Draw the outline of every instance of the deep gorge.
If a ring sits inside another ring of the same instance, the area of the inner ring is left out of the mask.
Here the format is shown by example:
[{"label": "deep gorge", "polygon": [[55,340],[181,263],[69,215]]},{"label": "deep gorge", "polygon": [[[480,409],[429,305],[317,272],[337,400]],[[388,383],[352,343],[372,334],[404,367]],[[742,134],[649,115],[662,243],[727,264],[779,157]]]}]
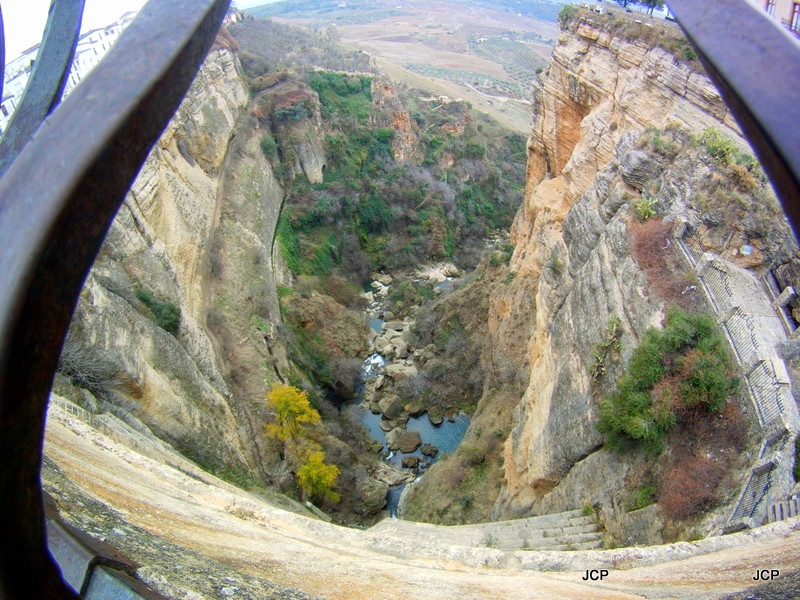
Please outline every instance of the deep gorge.
[{"label": "deep gorge", "polygon": [[[771,265],[793,283],[797,248],[771,190],[725,106],[696,63],[682,59],[644,33],[591,14],[566,15],[552,61],[533,84],[532,132],[527,142],[455,100],[432,98],[379,76],[365,55],[334,49],[332,40],[271,24],[245,21],[221,36],[197,80],[127,197],[82,294],[54,392],[97,414],[108,410],[138,430],[150,431],[206,470],[256,493],[300,497],[293,466],[265,428],[273,417],[264,399],[276,384],[305,389],[323,421],[310,435],[339,470],[340,502],[318,503],[338,523],[369,526],[382,517],[387,487],[414,477],[387,465],[347,405],[356,394],[361,364],[378,343],[364,320],[364,285],[389,276],[382,318],[398,324],[394,372],[362,392],[393,430],[411,416],[437,422],[465,411],[472,419],[459,448],[435,463],[405,495],[402,517],[446,524],[502,520],[581,508],[597,516],[612,544],[653,544],[720,533],[761,441],[754,416],[744,417],[739,447],[713,446],[727,466],[714,500],[686,518],[665,517],[656,504],[665,479],[673,476],[690,429],[672,429],[660,459],[635,445],[624,453],[608,448],[597,426],[602,399],[612,394],[649,327],[661,327],[669,305],[682,302],[688,310],[707,311],[691,270],[665,250],[680,240],[696,253],[709,252],[752,272]],[[296,44],[332,44],[314,56],[320,71],[298,69],[260,46],[264,34]],[[444,293],[418,273],[420,267],[452,262],[459,276]],[[170,305],[180,312],[177,330],[158,319]],[[725,147],[732,160],[721,163],[708,148]],[[668,258],[647,261],[654,251]]]}]

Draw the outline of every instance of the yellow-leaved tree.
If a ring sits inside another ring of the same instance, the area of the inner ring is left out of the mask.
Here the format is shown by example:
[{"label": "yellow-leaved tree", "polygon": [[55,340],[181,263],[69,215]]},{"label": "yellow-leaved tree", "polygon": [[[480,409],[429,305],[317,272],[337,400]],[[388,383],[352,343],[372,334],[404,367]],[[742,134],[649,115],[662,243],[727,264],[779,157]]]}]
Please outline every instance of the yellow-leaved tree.
[{"label": "yellow-leaved tree", "polygon": [[278,385],[267,394],[268,405],[276,410],[276,422],[267,425],[267,431],[270,436],[284,442],[296,440],[300,430],[300,425],[304,423],[315,423],[320,421],[320,416],[317,410],[311,406],[306,392],[290,385]]},{"label": "yellow-leaved tree", "polygon": [[333,503],[339,502],[341,498],[340,494],[334,491],[333,488],[340,473],[339,469],[336,465],[324,463],[325,455],[322,450],[312,450],[307,453],[304,464],[298,469],[297,474],[298,483],[303,494],[315,500],[324,499]]},{"label": "yellow-leaved tree", "polygon": [[299,487],[303,496],[316,500],[324,499],[333,503],[338,502],[342,496],[333,490],[341,470],[335,465],[325,463],[325,454],[320,445],[310,437],[310,432],[302,425],[320,422],[320,414],[311,405],[306,392],[290,385],[277,385],[267,395],[268,405],[275,410],[275,420],[267,425],[267,432],[269,436],[284,443],[287,458],[291,464],[298,466],[296,473]]}]

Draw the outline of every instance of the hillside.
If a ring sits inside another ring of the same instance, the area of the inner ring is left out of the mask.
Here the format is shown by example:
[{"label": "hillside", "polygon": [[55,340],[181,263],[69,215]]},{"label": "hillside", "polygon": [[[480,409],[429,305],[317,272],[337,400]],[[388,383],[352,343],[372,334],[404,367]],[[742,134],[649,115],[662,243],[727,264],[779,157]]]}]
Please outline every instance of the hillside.
[{"label": "hillside", "polygon": [[535,74],[545,67],[558,34],[555,24],[559,4],[546,2],[528,3],[451,2],[431,3],[413,1],[401,4],[386,2],[313,4],[302,2],[286,2],[250,9],[246,13],[280,22],[300,24],[333,34],[345,44],[368,53],[386,75],[432,93],[468,101],[477,109],[491,115],[506,127],[527,135],[529,124],[529,90]]}]

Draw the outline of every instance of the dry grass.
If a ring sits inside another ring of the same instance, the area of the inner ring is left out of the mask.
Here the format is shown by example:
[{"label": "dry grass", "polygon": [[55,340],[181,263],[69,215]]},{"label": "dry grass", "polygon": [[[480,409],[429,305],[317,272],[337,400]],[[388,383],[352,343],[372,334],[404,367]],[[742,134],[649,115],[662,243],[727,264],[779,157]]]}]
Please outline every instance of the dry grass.
[{"label": "dry grass", "polygon": [[669,450],[656,470],[660,472],[657,496],[660,512],[669,519],[686,519],[710,509],[724,497],[727,491],[726,481],[735,469],[738,458],[747,444],[747,425],[736,402],[730,400],[718,414],[711,414],[704,409],[682,407],[676,426],[668,437]]},{"label": "dry grass", "polygon": [[665,473],[658,491],[658,501],[660,510],[666,517],[671,518],[683,519],[708,509],[715,503],[717,486],[723,479],[725,472],[724,466],[704,456],[692,455],[683,455],[672,464]]},{"label": "dry grass", "polygon": [[675,253],[674,244],[671,236],[672,224],[657,217],[644,222],[634,222],[629,225],[631,252],[639,267],[646,272],[649,290],[668,304],[676,304],[688,312],[694,312],[698,307],[698,298],[695,291],[690,288],[697,283],[690,274],[685,271]]}]

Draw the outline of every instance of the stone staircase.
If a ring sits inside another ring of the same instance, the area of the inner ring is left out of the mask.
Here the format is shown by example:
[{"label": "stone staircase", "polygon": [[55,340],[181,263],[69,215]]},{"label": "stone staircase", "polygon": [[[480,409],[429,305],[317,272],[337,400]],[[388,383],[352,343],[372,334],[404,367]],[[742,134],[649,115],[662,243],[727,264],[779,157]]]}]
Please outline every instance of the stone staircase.
[{"label": "stone staircase", "polygon": [[421,541],[469,547],[487,547],[502,550],[542,550],[553,551],[576,550],[587,550],[603,548],[602,535],[597,530],[593,517],[584,515],[582,510],[578,510],[514,520],[455,526],[443,526],[392,519],[387,519],[372,527],[368,532],[386,534],[395,537],[408,537]]}]

